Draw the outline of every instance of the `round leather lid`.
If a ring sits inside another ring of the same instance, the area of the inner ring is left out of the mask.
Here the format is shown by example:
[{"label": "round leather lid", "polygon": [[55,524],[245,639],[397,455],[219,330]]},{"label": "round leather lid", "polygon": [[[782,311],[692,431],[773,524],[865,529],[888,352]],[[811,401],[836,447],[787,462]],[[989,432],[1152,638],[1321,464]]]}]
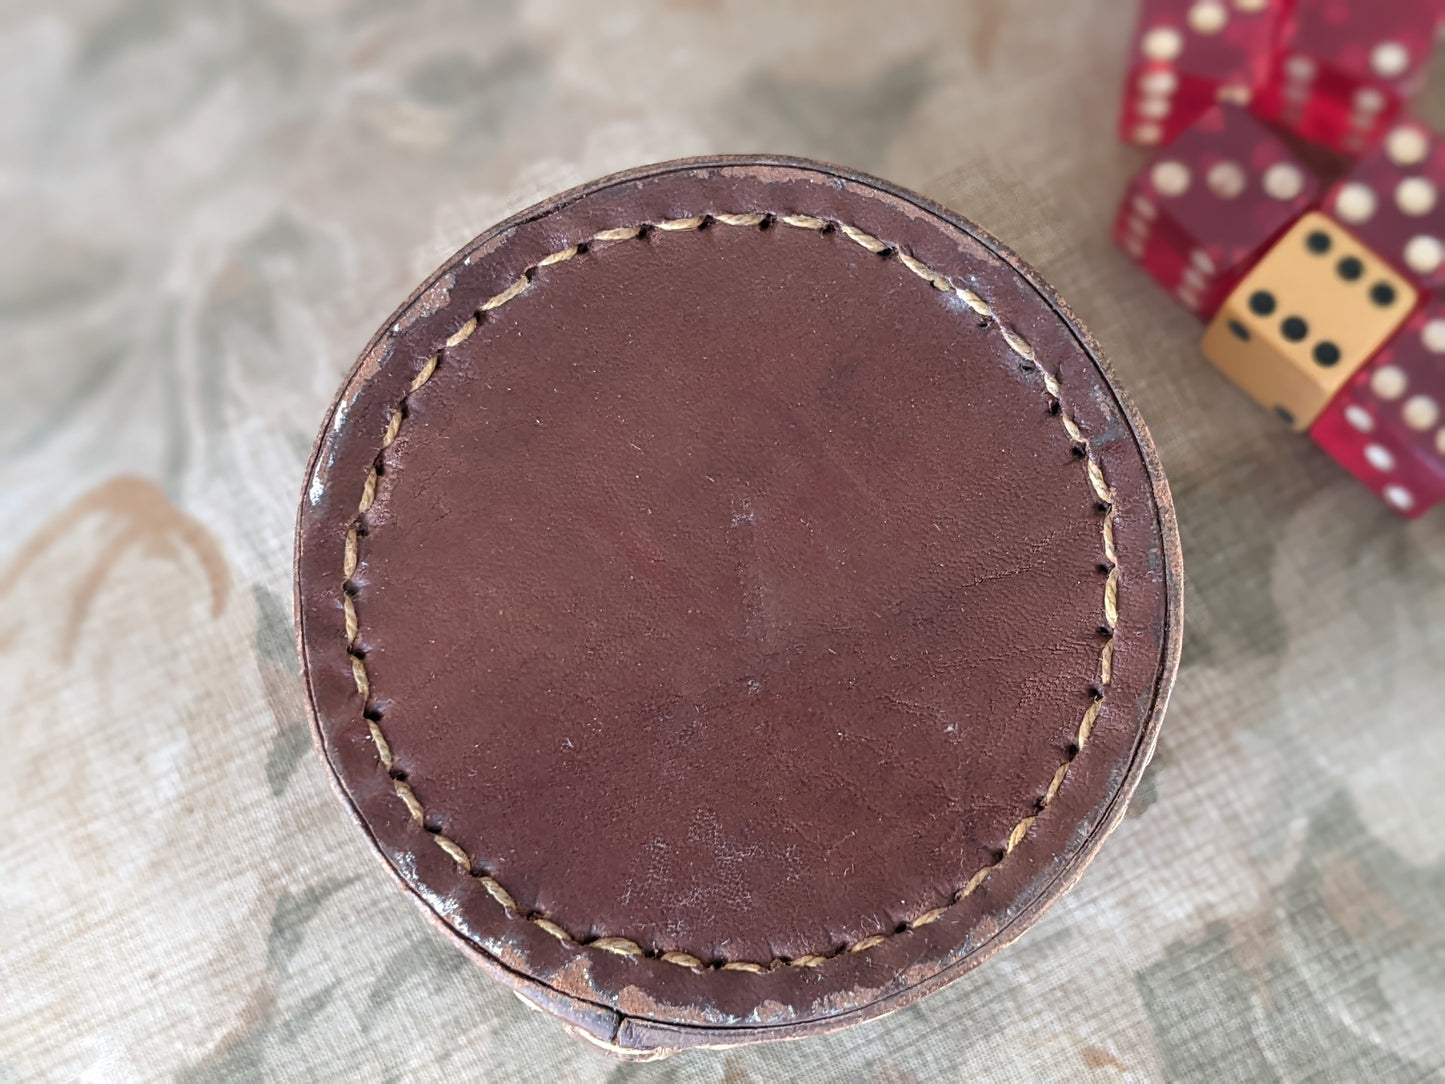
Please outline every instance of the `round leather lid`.
[{"label": "round leather lid", "polygon": [[491,973],[613,1050],[642,1053],[821,1032],[895,1008],[960,975],[1021,933],[1074,879],[1119,818],[1149,756],[1179,655],[1181,564],[1169,495],[1147,434],[1076,321],[1032,271],[972,224],[871,177],[799,160],[726,158],[667,163],[600,180],[523,213],[480,236],[420,287],[369,343],[329,412],[308,469],[296,532],[299,640],[317,741],[342,796],[404,887]]}]

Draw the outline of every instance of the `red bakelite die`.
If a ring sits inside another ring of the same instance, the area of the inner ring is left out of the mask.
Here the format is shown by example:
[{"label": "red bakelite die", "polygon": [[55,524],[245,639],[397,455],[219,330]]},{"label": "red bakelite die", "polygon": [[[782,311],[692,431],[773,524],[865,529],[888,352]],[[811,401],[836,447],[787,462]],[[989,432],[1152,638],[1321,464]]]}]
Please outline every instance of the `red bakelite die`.
[{"label": "red bakelite die", "polygon": [[1445,186],[1445,145],[1419,122],[1405,118],[1392,127],[1378,147],[1359,162],[1349,174],[1329,191],[1323,209],[1381,256],[1428,291],[1445,283],[1445,202],[1441,191]]},{"label": "red bakelite die", "polygon": [[1439,0],[1387,0],[1371,3],[1360,0],[1295,0],[1279,25],[1274,58],[1264,89],[1256,97],[1256,111],[1309,139],[1343,153],[1358,154],[1381,138],[1405,103],[1421,88],[1440,16]]},{"label": "red bakelite die", "polygon": [[1159,151],[1128,187],[1113,230],[1118,245],[1185,306],[1207,319],[1244,274],[1278,236],[1313,202],[1320,187],[1318,179],[1264,126],[1239,107],[1225,105],[1211,108],[1169,147]]},{"label": "red bakelite die", "polygon": [[1144,147],[1170,143],[1216,101],[1248,105],[1255,88],[1263,83],[1272,62],[1271,45],[1287,1],[1281,0],[1144,0],[1133,40],[1120,120],[1121,139]]},{"label": "red bakelite die", "polygon": [[1312,439],[1394,510],[1412,519],[1422,514],[1445,496],[1445,303],[1436,303],[1419,311],[1367,366],[1363,367],[1327,407],[1310,430]]}]

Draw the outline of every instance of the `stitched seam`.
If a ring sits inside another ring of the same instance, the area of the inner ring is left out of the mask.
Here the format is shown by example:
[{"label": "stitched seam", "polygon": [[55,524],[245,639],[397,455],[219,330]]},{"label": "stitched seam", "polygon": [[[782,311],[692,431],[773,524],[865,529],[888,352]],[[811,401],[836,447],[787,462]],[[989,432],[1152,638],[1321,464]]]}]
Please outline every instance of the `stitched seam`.
[{"label": "stitched seam", "polygon": [[[1119,571],[1114,536],[1114,498],[1094,449],[1064,408],[1058,379],[1038,362],[1032,346],[1000,317],[985,299],[903,250],[849,224],[806,214],[716,213],[601,230],[585,240],[546,255],[524,271],[511,285],[481,303],[471,317],[446,340],[444,348],[426,360],[391,413],[344,541],[342,598],[346,645],[356,689],[364,704],[363,713],[381,764],[411,818],[464,873],[471,875],[511,919],[526,920],[563,943],[627,957],[649,957],[699,972],[728,971],[762,974],[779,967],[816,967],[840,955],[859,953],[938,920],[977,890],[1026,837],[1036,820],[1058,795],[1073,762],[1090,739],[1112,677],[1115,634],[1118,622]],[[433,378],[447,350],[465,343],[488,314],[527,291],[538,271],[585,254],[592,245],[644,238],[651,231],[688,232],[714,225],[763,229],[775,223],[821,234],[835,232],[877,256],[896,259],[914,275],[939,291],[952,293],[975,313],[994,324],[1025,372],[1038,373],[1051,413],[1059,419],[1084,470],[1100,511],[1103,552],[1102,642],[1091,702],[1081,717],[1074,740],[1032,812],[1011,829],[993,861],[978,869],[948,904],[928,910],[899,926],[826,951],[759,963],[739,960],[710,963],[684,951],[650,953],[634,940],[620,936],[580,939],[542,912],[523,913],[510,893],[453,840],[427,825],[424,807],[396,765],[393,751],[380,726],[381,714],[370,706],[370,678],[358,643],[359,627],[350,581],[357,565],[364,520],[374,502],[386,452],[396,440],[405,418],[408,400]]]}]

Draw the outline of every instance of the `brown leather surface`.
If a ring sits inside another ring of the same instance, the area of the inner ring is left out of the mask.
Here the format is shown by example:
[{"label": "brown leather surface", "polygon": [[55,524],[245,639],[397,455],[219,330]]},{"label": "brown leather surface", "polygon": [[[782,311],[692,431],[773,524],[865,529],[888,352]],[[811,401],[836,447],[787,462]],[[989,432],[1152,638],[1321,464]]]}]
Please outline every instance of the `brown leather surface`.
[{"label": "brown leather surface", "polygon": [[[1059,303],[990,240],[918,199],[832,168],[777,160],[672,164],[597,183],[526,213],[477,240],[421,289],[363,353],[319,439],[297,527],[299,631],[318,739],[340,789],[402,882],[493,971],[605,1043],[640,1049],[798,1034],[877,1014],[956,976],[1014,937],[1071,881],[1121,812],[1147,757],[1177,659],[1179,566],[1171,509],[1147,439]],[[449,348],[445,341],[524,274],[530,279]],[[351,526],[356,525],[355,568],[345,576]],[[653,223],[637,237],[598,233]],[[425,812],[418,826],[397,781]],[[1118,619],[1104,600],[1113,570]]]}]

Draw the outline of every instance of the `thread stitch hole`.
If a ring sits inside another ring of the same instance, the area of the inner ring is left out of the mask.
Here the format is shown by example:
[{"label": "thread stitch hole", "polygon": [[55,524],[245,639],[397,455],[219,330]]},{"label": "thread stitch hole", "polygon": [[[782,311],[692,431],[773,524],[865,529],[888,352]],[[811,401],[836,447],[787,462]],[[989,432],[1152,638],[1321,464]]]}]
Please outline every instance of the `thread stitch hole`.
[{"label": "thread stitch hole", "polygon": [[589,243],[584,241],[578,243],[574,246],[578,255],[585,255],[590,251],[590,247]]},{"label": "thread stitch hole", "polygon": [[1052,400],[1048,406],[1048,413],[1052,416],[1057,417],[1061,412],[1061,405],[1058,400]]},{"label": "thread stitch hole", "polygon": [[1075,444],[1071,449],[1071,453],[1075,459],[1082,459],[1086,457],[1086,452],[1082,446]]},{"label": "thread stitch hole", "polygon": [[767,230],[774,224],[774,216],[771,214],[764,214],[764,215],[757,225],[760,230]]},{"label": "thread stitch hole", "polygon": [[363,710],[363,716],[366,720],[379,723],[383,718],[382,712],[373,707],[368,707]]}]

